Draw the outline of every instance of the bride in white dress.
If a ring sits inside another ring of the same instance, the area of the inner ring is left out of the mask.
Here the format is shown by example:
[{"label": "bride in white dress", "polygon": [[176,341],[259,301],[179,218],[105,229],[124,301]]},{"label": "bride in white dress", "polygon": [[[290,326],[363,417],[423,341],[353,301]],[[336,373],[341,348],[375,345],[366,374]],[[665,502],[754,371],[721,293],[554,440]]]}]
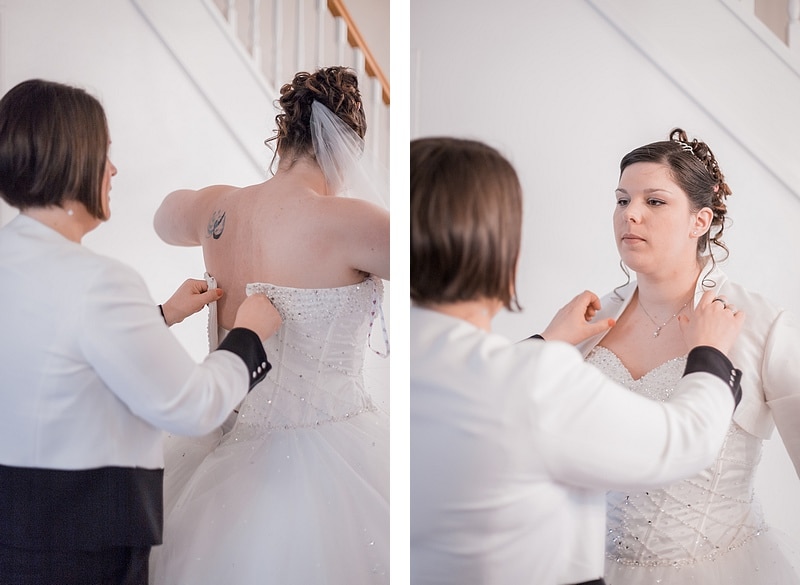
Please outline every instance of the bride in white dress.
[{"label": "bride in white dress", "polygon": [[226,293],[210,313],[211,346],[230,328],[235,310],[247,293],[264,292],[283,318],[283,326],[266,347],[274,368],[242,403],[230,427],[197,441],[174,438],[166,452],[164,545],[155,549],[151,559],[152,582],[165,585],[249,584],[368,584],[389,582],[389,426],[387,414],[373,403],[363,375],[365,351],[388,348],[382,310],[383,280],[389,277],[389,216],[385,208],[345,193],[374,197],[356,177],[364,170],[361,158],[366,122],[354,73],[347,68],[333,67],[298,75],[281,89],[276,151],[280,159],[275,175],[261,184],[241,188],[213,186],[197,191],[177,191],[167,197],[155,217],[156,230],[166,242],[178,245],[202,245],[207,271]]},{"label": "bride in white dress", "polygon": [[706,290],[714,290],[716,300],[732,311],[743,310],[747,315],[741,332],[728,357],[742,370],[742,400],[735,413],[725,442],[713,465],[696,476],[662,488],[608,495],[605,581],[610,585],[792,585],[800,582],[784,547],[785,541],[766,525],[754,491],[754,475],[761,456],[762,441],[769,438],[776,425],[796,468],[800,469],[800,377],[796,364],[800,351],[800,328],[794,316],[728,279],[716,264],[712,247],[727,253],[721,238],[726,218],[725,199],[731,192],[712,152],[705,143],[688,139],[682,130],[675,129],[668,140],[637,148],[622,159],[613,228],[622,262],[636,272],[638,278],[603,298],[597,319],[617,318],[617,323],[605,337],[590,339],[581,347],[589,360],[614,380],[647,397],[663,401],[669,397],[682,373],[687,350],[678,326]]}]

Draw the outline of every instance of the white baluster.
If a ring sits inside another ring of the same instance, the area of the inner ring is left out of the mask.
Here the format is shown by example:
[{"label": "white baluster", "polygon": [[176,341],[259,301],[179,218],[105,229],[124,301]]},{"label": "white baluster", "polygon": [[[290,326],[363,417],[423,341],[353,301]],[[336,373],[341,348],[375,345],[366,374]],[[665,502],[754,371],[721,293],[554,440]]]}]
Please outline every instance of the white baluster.
[{"label": "white baluster", "polygon": [[316,52],[316,58],[315,65],[319,67],[323,66],[325,62],[324,57],[325,27],[325,17],[327,14],[327,0],[317,0],[317,20],[316,27],[317,31]]},{"label": "white baluster", "polygon": [[306,69],[305,64],[305,36],[304,32],[305,16],[304,0],[296,0],[296,64],[295,71],[302,71]]},{"label": "white baluster", "polygon": [[358,79],[365,79],[365,57],[364,53],[361,49],[357,47],[353,47],[352,51],[353,59],[353,68],[357,75]]},{"label": "white baluster", "polygon": [[337,58],[336,65],[345,65],[345,48],[347,44],[347,25],[344,19],[340,17],[335,17],[336,33],[336,40]]},{"label": "white baluster", "polygon": [[262,50],[260,36],[260,0],[251,0],[250,5],[251,8],[250,13],[249,34],[250,38],[250,51],[256,66],[259,70],[261,68]]},{"label": "white baluster", "polygon": [[[382,86],[380,82],[375,76],[369,79],[371,87],[372,100],[371,109],[371,116],[373,120],[377,121],[381,119],[380,115],[382,107]],[[379,147],[381,139],[381,123],[370,124],[370,137],[372,142],[370,150],[375,161],[381,161]]]},{"label": "white baluster", "polygon": [[788,46],[793,53],[800,55],[800,0],[789,0],[788,5],[787,41]]},{"label": "white baluster", "polygon": [[234,35],[236,35],[237,30],[238,26],[238,17],[236,5],[236,0],[228,0],[226,7],[226,19]]},{"label": "white baluster", "polygon": [[282,53],[283,37],[283,19],[282,0],[275,0],[273,7],[273,56],[274,60],[273,77],[273,83],[275,87],[279,87],[283,84],[282,75],[282,61],[283,57]]}]

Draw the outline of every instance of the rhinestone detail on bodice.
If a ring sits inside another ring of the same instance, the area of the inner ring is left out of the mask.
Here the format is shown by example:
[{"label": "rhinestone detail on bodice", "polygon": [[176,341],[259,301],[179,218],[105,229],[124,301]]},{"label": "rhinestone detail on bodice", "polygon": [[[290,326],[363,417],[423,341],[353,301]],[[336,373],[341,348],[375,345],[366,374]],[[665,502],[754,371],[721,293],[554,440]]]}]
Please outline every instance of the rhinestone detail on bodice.
[{"label": "rhinestone detail on bodice", "polygon": [[252,390],[241,405],[237,422],[228,440],[236,441],[257,438],[275,430],[309,428],[344,420],[376,409],[363,383],[363,366],[370,329],[379,311],[383,293],[383,282],[374,276],[360,283],[342,287],[322,289],[304,289],[281,287],[265,283],[247,284],[247,294],[264,293],[276,308],[283,322],[278,332],[263,344],[273,367],[265,380]]},{"label": "rhinestone detail on bodice", "polygon": [[[607,498],[607,529],[606,550],[607,558],[625,565],[656,566],[664,565],[680,567],[711,559],[741,546],[765,529],[762,513],[753,493],[754,474],[761,457],[762,441],[732,422],[719,455],[712,465],[695,476],[660,489],[653,489],[635,492],[609,492]],[[635,381],[615,353],[598,345],[587,355],[587,360],[613,379],[638,394],[660,401],[668,400],[685,370],[686,357],[675,358],[655,368]]]}]

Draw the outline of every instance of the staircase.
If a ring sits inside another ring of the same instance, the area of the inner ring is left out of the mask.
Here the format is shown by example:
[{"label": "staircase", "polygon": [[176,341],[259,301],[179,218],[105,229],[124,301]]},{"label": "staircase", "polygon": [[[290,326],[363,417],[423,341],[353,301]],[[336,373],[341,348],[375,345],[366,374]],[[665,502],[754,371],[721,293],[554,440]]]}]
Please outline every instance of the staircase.
[{"label": "staircase", "polygon": [[[587,0],[617,31],[690,97],[697,105],[729,132],[734,139],[796,196],[800,197],[800,167],[797,163],[797,146],[800,139],[800,0],[791,0],[786,4],[785,19],[768,26],[758,14],[763,11],[763,2],[748,0],[672,0],[668,2],[643,2],[635,0]],[[703,51],[697,51],[695,40],[713,38],[713,43],[703,42]],[[782,37],[775,34],[784,30]]]},{"label": "staircase", "polygon": [[341,0],[169,0],[131,0],[135,5],[245,151],[259,168],[265,169],[264,140],[271,135],[277,110],[273,107],[279,88],[298,71],[312,71],[320,66],[343,65],[353,68],[358,75],[369,127],[366,139],[367,153],[384,168],[389,167],[389,117],[390,91],[388,81]]}]

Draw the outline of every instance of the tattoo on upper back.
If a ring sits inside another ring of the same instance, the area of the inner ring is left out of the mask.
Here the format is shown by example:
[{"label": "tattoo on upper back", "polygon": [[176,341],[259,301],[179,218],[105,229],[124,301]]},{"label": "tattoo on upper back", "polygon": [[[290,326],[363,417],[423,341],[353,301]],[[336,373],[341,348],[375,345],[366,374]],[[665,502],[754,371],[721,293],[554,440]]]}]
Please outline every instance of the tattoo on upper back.
[{"label": "tattoo on upper back", "polygon": [[207,237],[213,237],[213,239],[219,239],[223,232],[225,226],[226,212],[221,210],[215,210],[212,214],[207,227]]}]

